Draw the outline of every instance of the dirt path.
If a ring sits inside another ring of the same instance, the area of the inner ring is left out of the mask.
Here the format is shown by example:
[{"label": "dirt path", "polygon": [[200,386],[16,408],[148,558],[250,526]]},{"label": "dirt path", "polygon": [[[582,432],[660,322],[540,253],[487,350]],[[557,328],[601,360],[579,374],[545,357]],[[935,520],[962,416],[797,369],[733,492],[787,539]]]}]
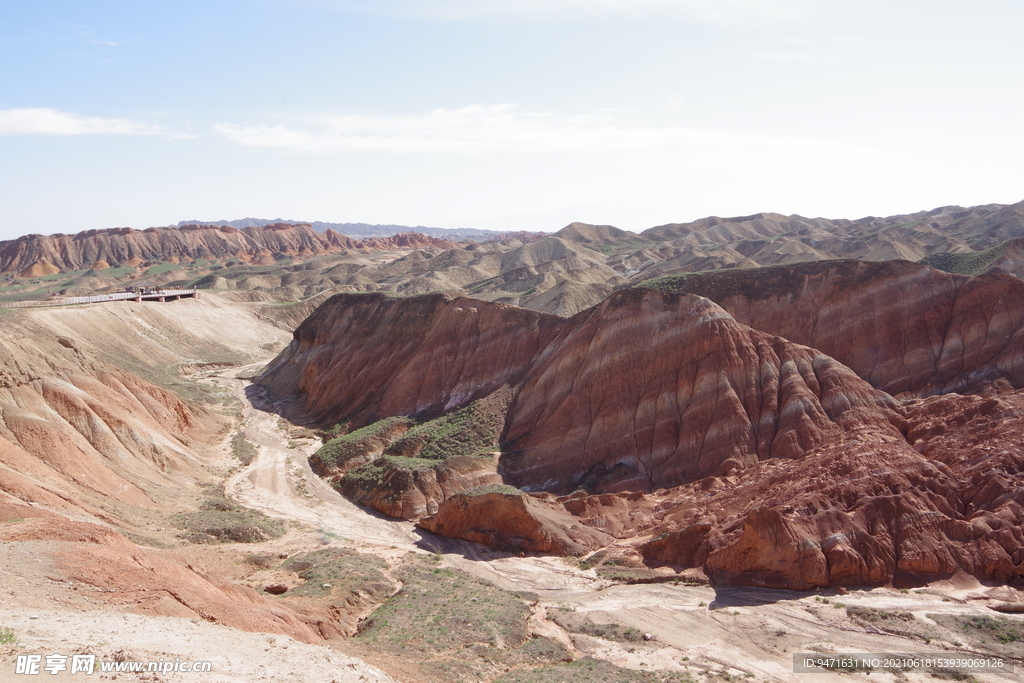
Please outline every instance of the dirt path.
[{"label": "dirt path", "polygon": [[279,415],[267,410],[270,406],[258,387],[251,387],[249,394],[256,394],[255,402],[246,395],[247,382],[236,377],[255,365],[242,368],[234,368],[210,379],[223,386],[227,386],[242,403],[246,437],[258,450],[258,455],[246,468],[228,479],[225,484],[227,494],[246,506],[260,510],[272,517],[300,521],[315,527],[327,537],[374,549],[382,547],[412,551],[418,550],[415,544],[420,539],[412,523],[374,516],[347,500],[312,472],[307,459],[317,444],[290,448],[286,436],[278,426]]}]

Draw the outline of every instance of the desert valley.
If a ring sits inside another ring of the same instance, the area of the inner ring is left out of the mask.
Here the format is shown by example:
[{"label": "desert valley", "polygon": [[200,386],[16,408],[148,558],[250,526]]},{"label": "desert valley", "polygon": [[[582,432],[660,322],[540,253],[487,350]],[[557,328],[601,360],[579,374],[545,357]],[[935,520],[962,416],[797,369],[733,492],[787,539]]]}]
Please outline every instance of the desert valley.
[{"label": "desert valley", "polygon": [[[343,234],[344,226],[273,221],[27,235],[0,245],[0,681],[33,680],[14,671],[25,656],[94,655],[102,662],[210,661],[209,673],[96,671],[110,680],[297,681],[639,682],[1019,680],[1024,645],[1024,202],[842,220],[764,214],[662,225],[635,234],[607,225],[571,224],[556,232],[456,233]],[[952,660],[1000,660],[1005,668],[835,666],[804,674],[793,671],[796,653],[922,653]],[[67,298],[128,289],[199,291],[196,298],[63,305]],[[46,680],[80,680],[62,669]]]}]

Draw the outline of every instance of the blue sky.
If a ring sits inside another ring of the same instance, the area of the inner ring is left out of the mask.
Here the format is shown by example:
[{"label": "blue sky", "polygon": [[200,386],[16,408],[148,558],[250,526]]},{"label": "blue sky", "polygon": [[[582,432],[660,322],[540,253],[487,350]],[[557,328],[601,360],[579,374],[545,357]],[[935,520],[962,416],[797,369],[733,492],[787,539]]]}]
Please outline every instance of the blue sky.
[{"label": "blue sky", "polygon": [[0,2],[0,237],[124,226],[142,228],[190,219],[213,220],[248,216],[457,227],[556,230],[574,219],[636,230],[711,215],[739,215],[762,211],[848,218],[909,212],[947,204],[1013,203],[1023,199],[1024,107],[1024,3],[1006,0],[960,2],[789,0],[188,0],[175,2]]}]

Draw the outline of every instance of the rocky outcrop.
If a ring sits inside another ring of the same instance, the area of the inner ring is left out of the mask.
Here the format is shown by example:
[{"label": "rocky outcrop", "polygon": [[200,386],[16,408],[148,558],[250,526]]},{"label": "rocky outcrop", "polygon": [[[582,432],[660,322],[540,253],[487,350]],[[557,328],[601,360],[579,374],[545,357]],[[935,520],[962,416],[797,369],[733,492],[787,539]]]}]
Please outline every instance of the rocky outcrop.
[{"label": "rocky outcrop", "polygon": [[741,323],[816,349],[844,364],[874,386],[894,395],[904,393],[917,395],[977,391],[1001,381],[1015,388],[1024,387],[1024,281],[1001,273],[971,277],[952,274],[909,262],[824,261],[783,266],[708,273],[665,278],[647,285],[704,296],[716,302]]},{"label": "rocky outcrop", "polygon": [[1024,574],[1024,537],[1018,531],[1024,512],[1015,492],[1024,482],[1017,445],[1024,436],[1024,396],[1017,392],[997,397],[947,395],[910,403],[905,413],[908,422],[907,439],[869,445],[861,442],[822,447],[799,461],[763,463],[730,476],[705,479],[644,501],[655,521],[646,528],[654,537],[639,548],[649,564],[703,569],[714,582],[801,589],[827,585],[917,585],[962,574],[993,582],[1019,582]]},{"label": "rocky outcrop", "polygon": [[612,538],[606,534],[582,524],[556,502],[531,496],[507,486],[485,486],[464,491],[445,500],[434,515],[420,520],[418,526],[442,535],[460,538],[508,549],[564,555],[581,555],[610,543]]},{"label": "rocky outcrop", "polygon": [[0,498],[49,505],[58,510],[110,521],[110,504],[158,508],[164,490],[176,490],[185,483],[206,480],[193,449],[221,429],[223,421],[201,409],[190,407],[174,395],[120,369],[85,366],[74,372],[56,374],[0,388]]},{"label": "rocky outcrop", "polygon": [[502,480],[497,473],[493,458],[458,456],[435,462],[421,459],[396,456],[385,456],[354,470],[336,484],[337,490],[351,500],[375,509],[393,517],[415,520],[436,513],[445,501],[465,490],[473,487],[500,484]]},{"label": "rocky outcrop", "polygon": [[[567,320],[500,305],[435,295],[398,300],[375,296],[335,297],[298,329],[293,342],[260,380],[276,395],[293,398],[322,422],[353,418],[359,425],[395,415],[416,420],[449,412],[500,387],[511,393],[501,437],[500,471],[506,484],[567,495],[555,498],[501,491],[450,490],[431,496],[438,506],[420,525],[435,531],[492,544],[567,552],[550,534],[576,524],[605,534],[579,544],[637,542],[646,563],[705,573],[713,582],[805,590],[822,586],[912,586],[965,574],[990,582],[1024,581],[1024,501],[1020,443],[1024,441],[1024,391],[1016,390],[1021,293],[1016,279],[1000,275],[957,276],[910,263],[825,262],[669,280],[670,291],[640,288],[621,291]],[[863,378],[828,354],[779,335],[817,343],[847,358]],[[390,514],[423,515],[424,504],[403,510],[369,488]],[[409,485],[386,491],[428,490],[419,473],[408,472]],[[899,401],[865,382],[904,392]],[[971,388],[975,395],[936,392]]]}]

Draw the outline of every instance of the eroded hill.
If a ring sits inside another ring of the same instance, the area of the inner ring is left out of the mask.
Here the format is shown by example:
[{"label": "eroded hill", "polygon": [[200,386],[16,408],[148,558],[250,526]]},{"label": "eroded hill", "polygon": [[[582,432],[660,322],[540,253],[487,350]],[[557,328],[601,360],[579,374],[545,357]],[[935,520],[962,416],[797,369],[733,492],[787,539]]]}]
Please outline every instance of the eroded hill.
[{"label": "eroded hill", "polygon": [[173,285],[246,291],[246,296],[267,301],[300,301],[324,294],[379,291],[405,295],[440,292],[515,305],[567,317],[596,304],[616,290],[651,279],[686,273],[844,259],[878,262],[898,260],[920,262],[955,274],[978,275],[989,271],[1021,276],[1019,239],[1024,233],[1024,203],[1005,206],[944,207],[907,215],[838,220],[766,213],[730,218],[710,217],[687,223],[669,224],[634,233],[610,226],[574,223],[553,234],[509,233],[488,241],[458,243],[415,233],[355,240],[328,229],[320,234],[307,224],[272,224],[238,229],[230,226],[186,225],[176,228],[94,230],[75,235],[29,236],[0,244],[0,299],[40,298],[57,291],[84,293],[132,285],[147,286]]},{"label": "eroded hill", "polygon": [[[1024,300],[1019,280],[1002,274],[968,278],[912,264],[840,261],[735,271],[656,281],[652,287],[629,288],[568,319],[489,302],[436,294],[407,298],[349,294],[330,298],[296,329],[293,340],[258,381],[276,397],[297,401],[295,411],[324,426],[341,424],[335,447],[344,454],[320,467],[345,493],[390,515],[414,519],[427,528],[463,538],[549,550],[603,546],[609,533],[635,560],[701,570],[715,581],[802,589],[831,585],[916,585],[962,573],[988,581],[1013,582],[1024,573],[1023,539],[1014,532],[1023,509],[1008,492],[1021,484],[1016,447],[1024,426],[1019,376]],[[408,452],[400,445],[407,430],[420,428],[428,445],[459,434],[460,414],[500,391],[511,397],[488,444]]]}]

